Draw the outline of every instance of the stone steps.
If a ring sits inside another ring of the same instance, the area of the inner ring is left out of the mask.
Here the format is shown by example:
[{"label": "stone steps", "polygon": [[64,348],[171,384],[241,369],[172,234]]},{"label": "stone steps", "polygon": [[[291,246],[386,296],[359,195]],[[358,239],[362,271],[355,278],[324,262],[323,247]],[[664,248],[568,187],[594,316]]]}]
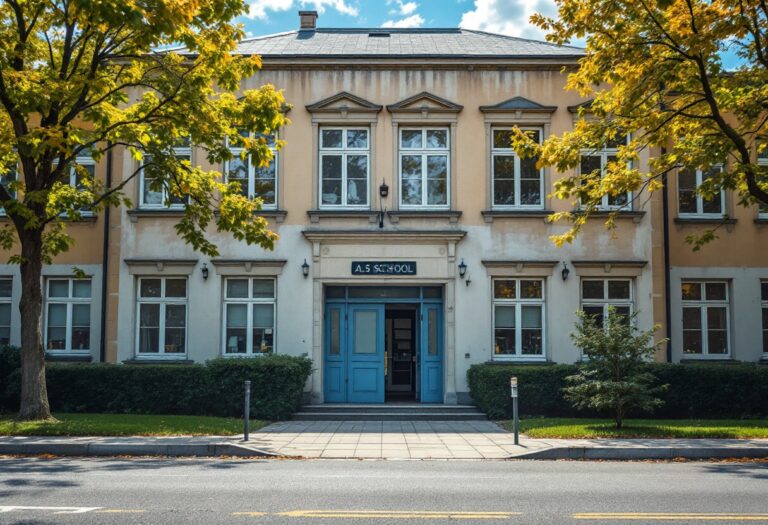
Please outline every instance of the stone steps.
[{"label": "stone steps", "polygon": [[339,404],[305,405],[293,416],[293,420],[306,421],[453,421],[486,420],[486,416],[473,405],[411,404],[384,404]]}]

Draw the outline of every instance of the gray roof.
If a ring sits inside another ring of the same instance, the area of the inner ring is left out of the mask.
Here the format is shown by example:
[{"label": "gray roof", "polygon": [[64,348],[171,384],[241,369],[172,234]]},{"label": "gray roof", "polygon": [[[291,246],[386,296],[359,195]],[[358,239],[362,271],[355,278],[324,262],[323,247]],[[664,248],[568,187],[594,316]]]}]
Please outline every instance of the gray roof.
[{"label": "gray roof", "polygon": [[239,44],[235,54],[257,54],[267,58],[300,58],[323,57],[352,58],[356,57],[373,58],[404,57],[455,58],[543,58],[552,59],[577,58],[584,55],[584,49],[570,46],[559,46],[551,43],[466,29],[333,29],[319,28],[315,30],[301,30],[246,39]]}]

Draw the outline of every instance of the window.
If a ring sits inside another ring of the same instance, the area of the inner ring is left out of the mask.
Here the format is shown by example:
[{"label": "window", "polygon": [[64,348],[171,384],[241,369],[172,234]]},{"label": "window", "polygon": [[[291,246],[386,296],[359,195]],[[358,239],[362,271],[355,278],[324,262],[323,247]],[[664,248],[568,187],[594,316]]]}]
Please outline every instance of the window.
[{"label": "window", "polygon": [[[244,158],[245,152],[244,148],[233,145],[229,148],[234,157],[228,162],[226,168],[227,182],[239,182],[241,193],[248,198],[261,198],[264,208],[274,208],[276,204],[277,181],[276,180],[278,153],[275,146],[276,135],[262,137],[267,141],[274,158],[267,167],[261,167],[254,165],[250,158]],[[245,137],[254,137],[246,131],[240,133]]]},{"label": "window", "polygon": [[[94,159],[89,156],[76,157],[75,165],[74,163],[70,169],[70,186],[78,190],[84,189],[82,169],[87,173],[87,177],[93,181],[95,177],[95,172],[96,164]],[[93,213],[90,210],[84,209],[80,212],[85,215]],[[78,166],[82,168],[78,171]]]},{"label": "window", "polygon": [[709,170],[705,170],[684,168],[680,169],[678,173],[678,193],[679,215],[683,217],[688,216],[722,216],[725,210],[724,201],[724,194],[722,191],[719,196],[712,199],[706,199],[696,191],[705,181],[721,172],[723,167],[717,166]]},{"label": "window", "polygon": [[187,297],[187,280],[183,278],[139,278],[138,307],[138,353],[160,356],[178,356],[186,352]]},{"label": "window", "polygon": [[[505,128],[493,128],[492,133],[492,149],[493,207],[501,207],[542,208],[543,170],[536,168],[537,158],[520,158],[511,147],[513,133],[511,129]],[[537,142],[541,141],[542,131],[537,129],[522,129],[527,133]]]},{"label": "window", "polygon": [[421,129],[401,128],[400,133],[399,161],[400,165],[400,206],[405,208],[410,207],[447,207],[449,203],[449,157],[450,149],[448,128],[427,128]]},{"label": "window", "polygon": [[[629,135],[624,135],[612,141],[607,142],[601,150],[597,151],[582,151],[580,162],[580,175],[597,174],[602,177],[608,163],[613,162],[617,160],[618,150],[619,146],[629,144]],[[603,195],[600,207],[604,209],[617,209],[629,207],[631,199],[631,193],[625,193],[617,195]]]},{"label": "window", "polygon": [[12,297],[12,278],[0,278],[0,344],[10,344]]},{"label": "window", "polygon": [[45,346],[47,351],[56,352],[89,352],[91,347],[91,279],[48,279],[46,291],[45,330]]},{"label": "window", "polygon": [[[176,208],[183,207],[186,202],[186,198],[174,196],[169,196],[168,188],[165,184],[160,188],[153,187],[153,182],[155,178],[151,176],[143,169],[140,178],[140,203],[143,208]],[[192,156],[192,149],[189,137],[181,140],[178,146],[174,148],[174,154],[177,159],[191,164]],[[144,164],[149,164],[153,161],[151,156],[146,156],[144,160]]]},{"label": "window", "polygon": [[338,128],[320,128],[320,207],[368,207],[369,181],[369,156],[370,150],[368,129]]},{"label": "window", "polygon": [[225,281],[224,310],[224,354],[229,355],[240,355],[265,354],[274,352],[275,284],[274,279],[228,278]]},{"label": "window", "polygon": [[498,279],[493,281],[493,288],[494,358],[515,357],[523,358],[528,357],[544,357],[544,331],[543,327],[544,313],[543,279]]},{"label": "window", "polygon": [[[757,162],[758,166],[762,167],[768,171],[768,145],[763,150],[758,153]],[[759,217],[761,218],[768,219],[768,204],[763,204],[759,206]]]},{"label": "window", "polygon": [[633,312],[632,283],[630,279],[583,279],[581,285],[581,309],[588,315],[594,318],[598,326],[603,326],[608,313],[608,307],[613,306],[617,314],[622,315],[629,319]]},{"label": "window", "polygon": [[682,302],[683,344],[683,352],[687,354],[707,356],[707,355],[722,356],[729,354],[728,317],[728,287],[726,282],[714,282],[684,281],[681,286]]},{"label": "window", "polygon": [[[9,189],[8,187],[9,183],[17,180],[17,166],[12,165],[7,167],[6,168],[6,172],[0,176],[0,184],[7,189]],[[9,190],[11,197],[15,199],[16,197],[16,190]],[[3,206],[0,206],[0,216],[5,214],[5,210]]]},{"label": "window", "polygon": [[762,321],[763,349],[763,353],[768,354],[768,281],[761,281],[761,299]]}]

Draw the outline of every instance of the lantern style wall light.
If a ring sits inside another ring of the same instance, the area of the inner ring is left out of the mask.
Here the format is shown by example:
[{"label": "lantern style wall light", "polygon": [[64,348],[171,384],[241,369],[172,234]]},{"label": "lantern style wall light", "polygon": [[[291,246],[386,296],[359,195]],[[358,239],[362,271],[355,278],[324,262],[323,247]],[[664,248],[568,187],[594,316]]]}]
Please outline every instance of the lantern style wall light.
[{"label": "lantern style wall light", "polygon": [[561,274],[563,281],[567,280],[568,277],[570,273],[570,269],[567,266],[566,262],[564,260],[563,262],[563,268],[561,272]]},{"label": "lantern style wall light", "polygon": [[462,258],[461,262],[458,266],[459,271],[459,275],[461,279],[464,279],[467,271],[467,266]]},{"label": "lantern style wall light", "polygon": [[209,270],[206,263],[204,263],[201,269],[202,278],[205,280],[207,280],[209,276]]},{"label": "lantern style wall light", "polygon": [[304,259],[304,261],[302,265],[301,264],[302,272],[304,278],[307,278],[309,274],[309,265],[306,259]]}]

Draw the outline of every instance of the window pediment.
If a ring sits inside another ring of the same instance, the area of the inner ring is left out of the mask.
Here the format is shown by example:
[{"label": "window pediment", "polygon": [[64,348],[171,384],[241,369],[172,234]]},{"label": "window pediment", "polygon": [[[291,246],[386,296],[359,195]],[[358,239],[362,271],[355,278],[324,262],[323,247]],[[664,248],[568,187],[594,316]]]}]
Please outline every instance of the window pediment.
[{"label": "window pediment", "polygon": [[553,113],[559,108],[556,106],[546,106],[521,96],[517,96],[493,105],[479,106],[480,111],[484,113],[509,113],[514,112],[537,113]]},{"label": "window pediment", "polygon": [[382,106],[369,101],[346,92],[340,92],[340,93],[306,106],[307,111],[311,113],[321,113],[342,115],[343,116],[348,113],[377,113],[381,111]]},{"label": "window pediment", "polygon": [[435,113],[459,113],[464,107],[460,105],[438,96],[427,92],[423,92],[391,105],[387,105],[387,110],[391,113],[420,113],[424,114]]}]

